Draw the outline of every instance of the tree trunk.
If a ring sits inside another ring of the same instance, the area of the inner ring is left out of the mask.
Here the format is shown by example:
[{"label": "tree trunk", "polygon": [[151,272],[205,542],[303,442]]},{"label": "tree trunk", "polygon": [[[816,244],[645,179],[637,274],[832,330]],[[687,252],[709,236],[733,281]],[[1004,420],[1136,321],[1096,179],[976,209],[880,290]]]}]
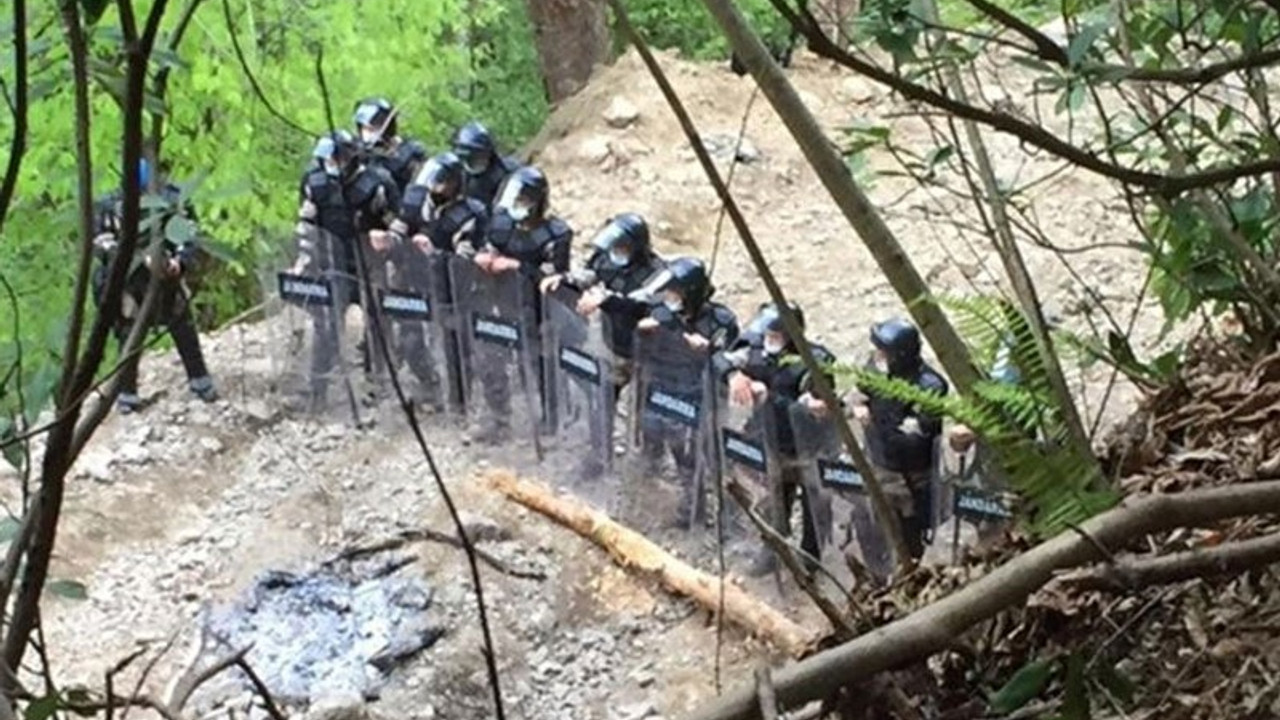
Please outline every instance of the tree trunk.
[{"label": "tree trunk", "polygon": [[606,60],[610,50],[610,36],[603,0],[526,0],[529,14],[534,30],[541,72],[549,102],[555,103],[575,93],[584,87],[595,65]]}]

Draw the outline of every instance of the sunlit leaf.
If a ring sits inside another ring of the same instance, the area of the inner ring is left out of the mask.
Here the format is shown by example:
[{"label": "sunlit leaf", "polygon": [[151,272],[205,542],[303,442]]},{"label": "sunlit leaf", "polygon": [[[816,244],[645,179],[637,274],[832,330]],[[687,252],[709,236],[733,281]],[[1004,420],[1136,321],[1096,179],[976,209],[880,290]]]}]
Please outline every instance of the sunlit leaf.
[{"label": "sunlit leaf", "polygon": [[84,600],[88,598],[88,594],[87,587],[82,583],[72,580],[63,579],[49,581],[45,586],[47,591],[59,597],[74,600]]}]

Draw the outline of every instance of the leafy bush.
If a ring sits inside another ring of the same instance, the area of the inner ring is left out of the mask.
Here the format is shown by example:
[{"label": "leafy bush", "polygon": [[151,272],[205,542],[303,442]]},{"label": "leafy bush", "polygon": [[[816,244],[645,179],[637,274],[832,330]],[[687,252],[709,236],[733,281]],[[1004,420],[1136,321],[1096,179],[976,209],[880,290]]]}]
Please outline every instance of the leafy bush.
[{"label": "leafy bush", "polygon": [[[627,4],[628,16],[649,43],[658,48],[679,50],[686,57],[703,60],[728,58],[729,52],[728,45],[718,27],[699,1],[675,0],[633,0]],[[768,0],[741,0],[735,3],[769,45],[779,45],[785,41],[790,31],[786,23],[777,13]]]}]

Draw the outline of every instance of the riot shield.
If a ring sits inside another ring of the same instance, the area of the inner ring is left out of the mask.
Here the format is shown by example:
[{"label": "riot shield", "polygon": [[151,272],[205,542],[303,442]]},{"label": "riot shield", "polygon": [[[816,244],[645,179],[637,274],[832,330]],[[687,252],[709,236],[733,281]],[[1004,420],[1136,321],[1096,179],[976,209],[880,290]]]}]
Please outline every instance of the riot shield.
[{"label": "riot shield", "polygon": [[514,271],[492,274],[482,269],[471,259],[455,255],[448,258],[449,275],[454,302],[463,329],[465,406],[475,439],[486,445],[515,448],[514,459],[528,459],[528,448],[539,462],[543,454],[540,436],[542,413],[539,390],[541,352],[538,294],[533,282],[526,276]]},{"label": "riot shield", "polygon": [[270,338],[274,380],[272,387],[284,408],[316,414],[334,414],[345,409],[356,424],[361,422],[349,373],[356,356],[355,343],[347,321],[347,312],[360,302],[358,281],[345,259],[343,241],[316,230],[310,261],[304,265],[294,262],[277,260],[266,288],[268,323],[274,326]]},{"label": "riot shield", "polygon": [[[821,562],[828,572],[843,582],[851,575],[846,557],[852,552],[858,539],[879,531],[867,498],[863,479],[844,451],[834,417],[829,413],[816,413],[802,403],[796,402],[789,407],[791,437],[782,439],[784,475],[789,482],[798,483],[809,500],[809,509],[819,543]],[[855,522],[863,531],[855,533]]]},{"label": "riot shield", "polygon": [[715,491],[717,498],[723,505],[720,518],[727,560],[732,565],[745,564],[769,552],[757,529],[728,492],[731,484],[741,488],[750,500],[748,508],[784,537],[791,534],[790,489],[783,486],[778,431],[780,421],[789,422],[786,401],[775,402],[773,398],[757,397],[754,404],[740,404],[730,397],[725,383],[717,383],[718,391],[712,409],[718,434],[719,472],[717,479],[723,486]]},{"label": "riot shield", "polygon": [[606,499],[598,492],[612,467],[612,422],[614,411],[614,383],[601,334],[600,313],[592,322],[577,312],[578,291],[563,286],[542,297],[544,353],[544,386],[555,400],[546,404],[555,432],[555,453],[573,464],[556,473],[570,479],[580,497],[600,502]]},{"label": "riot shield", "polygon": [[440,413],[449,404],[461,413],[461,393],[460,366],[455,335],[452,331],[452,304],[449,290],[448,255],[437,252],[424,252],[412,243],[406,243],[391,253],[392,267],[386,288],[376,289],[379,307],[394,353],[395,370],[409,376],[411,392],[406,392],[416,402]]},{"label": "riot shield", "polygon": [[[631,410],[633,454],[616,510],[626,521],[650,529],[661,526],[690,530],[704,526],[707,519],[707,490],[717,471],[718,452],[712,404],[710,356],[690,347],[682,332],[663,328],[637,331],[634,346]],[[674,483],[663,482],[663,478],[674,478]]]},{"label": "riot shield", "polygon": [[[1003,486],[992,473],[985,472],[988,460],[979,445],[972,454],[962,453],[957,456],[958,469],[948,475],[948,485],[952,494],[951,503],[954,517],[950,537],[950,554],[952,562],[957,562],[961,545],[980,545],[997,536],[1013,522],[1013,499],[1010,494],[1002,491]],[[972,528],[976,537],[971,536],[964,528]]]}]

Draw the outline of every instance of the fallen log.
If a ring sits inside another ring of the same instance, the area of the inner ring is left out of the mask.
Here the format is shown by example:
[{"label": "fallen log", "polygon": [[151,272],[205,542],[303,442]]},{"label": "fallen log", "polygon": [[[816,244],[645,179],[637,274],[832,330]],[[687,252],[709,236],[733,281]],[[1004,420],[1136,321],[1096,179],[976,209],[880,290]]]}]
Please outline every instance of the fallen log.
[{"label": "fallen log", "polygon": [[[692,599],[713,613],[720,609],[720,580],[684,563],[641,534],[618,523],[571,496],[556,494],[546,487],[505,471],[488,473],[487,481],[490,486],[511,500],[543,515],[586,538],[607,551],[616,563],[625,568],[655,577],[669,590]],[[817,633],[807,631],[775,609],[728,581],[724,588],[723,609],[725,619],[765,640],[794,657],[800,656],[817,641]]]},{"label": "fallen log", "polygon": [[[1056,573],[1106,559],[1098,548],[1120,548],[1143,536],[1183,527],[1194,527],[1234,517],[1280,513],[1280,479],[1216,487],[1173,494],[1154,494],[1128,498],[1124,503],[1081,524],[1079,533],[1065,532],[1040,544],[940,600],[851,641],[816,654],[773,672],[773,684],[781,711],[830,696],[837,689],[926,658],[952,645],[967,629],[1024,600],[1055,577]],[[759,705],[753,684],[746,684],[728,691],[687,716],[688,720],[752,720],[759,717]]]}]

